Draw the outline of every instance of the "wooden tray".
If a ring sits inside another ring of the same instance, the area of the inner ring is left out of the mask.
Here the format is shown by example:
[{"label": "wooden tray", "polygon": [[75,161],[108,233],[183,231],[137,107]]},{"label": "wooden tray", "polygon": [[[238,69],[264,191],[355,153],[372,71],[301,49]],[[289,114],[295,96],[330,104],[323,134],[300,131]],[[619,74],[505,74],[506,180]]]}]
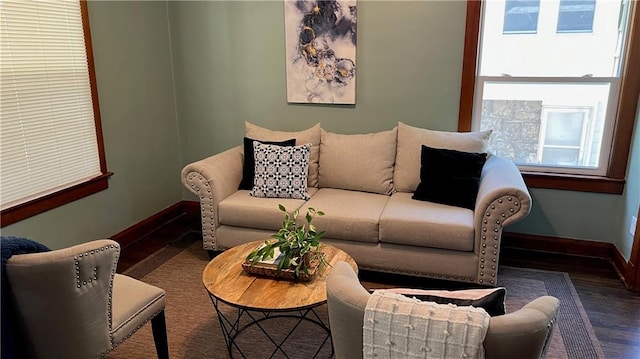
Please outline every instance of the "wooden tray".
[{"label": "wooden tray", "polygon": [[291,269],[283,269],[279,271],[271,265],[264,265],[258,262],[252,265],[250,261],[246,260],[242,264],[244,271],[250,274],[280,279],[296,281],[303,281],[307,282],[313,280],[314,277],[317,271],[319,262],[315,260],[311,262],[308,270],[308,274],[302,271],[301,270],[298,277],[295,276],[295,270]]}]

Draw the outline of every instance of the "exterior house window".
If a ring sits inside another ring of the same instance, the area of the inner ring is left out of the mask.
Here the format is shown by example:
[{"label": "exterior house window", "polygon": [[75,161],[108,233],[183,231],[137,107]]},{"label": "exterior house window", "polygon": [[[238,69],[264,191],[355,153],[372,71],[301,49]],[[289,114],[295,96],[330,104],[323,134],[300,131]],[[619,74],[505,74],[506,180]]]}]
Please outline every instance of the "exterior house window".
[{"label": "exterior house window", "polygon": [[534,33],[537,31],[538,19],[540,4],[540,0],[506,0],[504,3],[504,12],[503,33]]},{"label": "exterior house window", "polygon": [[596,0],[561,0],[559,4],[559,11],[557,25],[557,33],[567,33],[582,32],[591,33],[593,30],[594,16],[596,5]]},{"label": "exterior house window", "polygon": [[0,8],[1,47],[0,52],[0,106],[2,113],[0,124],[0,164],[2,227],[107,188],[107,179],[111,175],[106,168],[90,39],[86,1],[72,1],[46,2],[34,1],[1,1]]},{"label": "exterior house window", "polygon": [[[480,29],[471,129],[476,130],[493,129],[490,151],[500,156],[513,160],[522,170],[536,172],[603,176],[607,174],[621,86],[622,65],[628,38],[628,25],[630,3],[625,0],[579,1],[551,0],[542,2],[495,0],[484,2]],[[511,17],[507,15],[520,7],[531,9],[527,14],[535,14],[538,29],[535,34],[506,33],[506,29],[526,32],[532,29],[531,17]],[[578,31],[569,37],[556,33],[556,25],[564,31]],[[520,21],[518,26],[509,21]]]},{"label": "exterior house window", "polygon": [[595,156],[590,156],[593,143],[588,139],[594,137],[592,131],[594,127],[591,121],[591,110],[587,108],[547,108],[542,108],[542,120],[539,151],[538,158],[539,163],[549,165],[583,167],[588,167],[593,164],[592,160],[596,160]]},{"label": "exterior house window", "polygon": [[[467,0],[467,10],[458,130],[469,131],[485,128],[493,128],[492,151],[511,159],[519,165],[526,183],[529,187],[618,194],[623,193],[640,92],[640,39],[640,6],[636,0],[595,1],[592,33],[558,34],[557,27],[560,5],[560,0],[540,1],[537,33],[524,35],[514,34],[503,34],[505,1]],[[591,158],[584,168],[568,165],[546,166],[537,164],[540,152],[541,136],[543,108],[589,108],[588,132],[585,142],[598,141],[587,149]],[[598,42],[604,38],[615,41]]]}]

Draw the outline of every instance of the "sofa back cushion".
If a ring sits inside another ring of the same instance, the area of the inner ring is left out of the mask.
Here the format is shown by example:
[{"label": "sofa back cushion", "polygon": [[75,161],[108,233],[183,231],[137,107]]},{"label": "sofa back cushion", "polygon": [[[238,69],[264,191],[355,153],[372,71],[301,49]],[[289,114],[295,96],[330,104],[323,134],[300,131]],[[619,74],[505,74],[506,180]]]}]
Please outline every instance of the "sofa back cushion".
[{"label": "sofa back cushion", "polygon": [[347,135],[333,133],[321,130],[320,156],[319,167],[319,188],[334,188],[384,194],[390,194],[394,192],[393,179],[393,167],[395,159],[397,128],[376,133]]},{"label": "sofa back cushion", "polygon": [[307,143],[311,143],[311,150],[309,160],[308,186],[313,187],[318,187],[318,165],[320,138],[320,132],[321,128],[319,123],[308,129],[295,132],[277,131],[264,128],[249,122],[245,120],[245,136],[258,141],[284,141],[293,138],[297,139],[295,144],[299,146]]},{"label": "sofa back cushion", "polygon": [[414,192],[420,182],[421,154],[422,144],[433,148],[448,149],[466,152],[482,153],[486,151],[491,131],[470,132],[466,133],[439,131],[431,130],[415,127],[399,122],[397,129],[397,148],[393,178],[393,182],[396,190],[400,192]]}]

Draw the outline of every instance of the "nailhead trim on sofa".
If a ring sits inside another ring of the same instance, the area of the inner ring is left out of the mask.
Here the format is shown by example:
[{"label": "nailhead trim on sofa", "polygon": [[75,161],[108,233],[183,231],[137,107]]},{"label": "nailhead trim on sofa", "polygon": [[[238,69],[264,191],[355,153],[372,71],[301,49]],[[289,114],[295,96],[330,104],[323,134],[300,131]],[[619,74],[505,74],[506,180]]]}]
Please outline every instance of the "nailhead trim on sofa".
[{"label": "nailhead trim on sofa", "polygon": [[[216,226],[215,221],[214,201],[212,201],[213,196],[210,183],[201,175],[196,173],[191,173],[187,176],[187,180],[193,191],[198,195],[200,202],[202,225],[203,247],[206,250],[217,250],[215,235]],[[204,191],[206,188],[206,194]]]},{"label": "nailhead trim on sofa", "polygon": [[497,267],[501,236],[502,236],[502,228],[506,222],[508,224],[508,219],[519,211],[521,207],[517,199],[512,196],[502,196],[491,203],[486,212],[483,222],[479,265],[477,283],[484,284],[496,285]]}]

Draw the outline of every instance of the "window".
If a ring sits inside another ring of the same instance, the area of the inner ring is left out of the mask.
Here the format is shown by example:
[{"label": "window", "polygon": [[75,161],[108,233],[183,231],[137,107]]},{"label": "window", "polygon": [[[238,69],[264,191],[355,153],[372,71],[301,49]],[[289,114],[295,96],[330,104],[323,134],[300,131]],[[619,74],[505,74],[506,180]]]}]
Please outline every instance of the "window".
[{"label": "window", "polygon": [[537,156],[539,163],[547,165],[563,166],[588,167],[594,163],[597,159],[597,151],[594,151],[596,156],[590,156],[594,153],[591,150],[593,142],[587,140],[594,137],[588,135],[592,132],[593,126],[590,122],[590,109],[586,108],[551,108],[547,107],[542,109],[542,120],[539,151]]},{"label": "window", "polygon": [[35,2],[1,1],[0,6],[0,28],[2,32],[0,54],[0,106],[2,110],[0,125],[1,199],[2,227],[106,188],[109,174],[106,169],[91,50],[86,2]]},{"label": "window", "polygon": [[[522,168],[533,171],[540,170],[567,173],[591,173],[600,175],[605,174],[599,158],[608,156],[608,151],[602,148],[603,135],[610,132],[612,126],[605,126],[606,102],[610,95],[611,83],[587,78],[584,82],[562,81],[558,78],[549,79],[539,78],[524,80],[510,77],[489,79],[480,77],[477,83],[483,86],[477,90],[482,100],[482,112],[479,116],[480,130],[493,129],[490,150],[498,156],[512,160]],[[569,148],[562,150],[556,147],[553,151],[554,139],[576,137],[580,139],[577,144],[577,152],[589,150],[588,154],[583,152],[582,160],[569,161],[559,153],[569,154]],[[569,136],[567,130],[580,131]],[[578,127],[576,119],[579,115],[581,123]]]},{"label": "window", "polygon": [[537,30],[538,20],[538,16],[540,4],[540,0],[506,0],[504,4],[504,12],[503,33],[535,33]]},{"label": "window", "polygon": [[561,1],[545,1],[540,4],[538,33],[531,35],[503,34],[503,13],[507,1],[467,1],[467,20],[460,106],[459,131],[466,131],[490,128],[494,130],[489,150],[514,162],[521,168],[528,186],[609,193],[622,193],[640,88],[640,68],[634,64],[640,63],[640,6],[635,2],[624,0],[607,0],[594,2],[593,33],[578,33],[567,37],[555,32]]},{"label": "window", "polygon": [[560,33],[587,32],[592,32],[593,30],[594,15],[596,2],[595,0],[560,0],[557,26],[557,32]]}]

